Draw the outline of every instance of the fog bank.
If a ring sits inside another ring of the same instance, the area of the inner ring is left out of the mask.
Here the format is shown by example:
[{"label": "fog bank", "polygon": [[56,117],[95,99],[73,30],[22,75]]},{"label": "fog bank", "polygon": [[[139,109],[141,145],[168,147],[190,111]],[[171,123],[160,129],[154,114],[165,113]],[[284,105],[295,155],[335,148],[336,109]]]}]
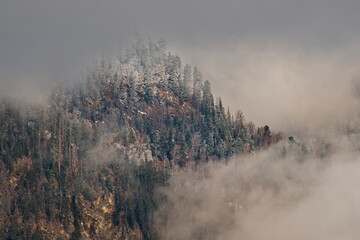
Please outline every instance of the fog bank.
[{"label": "fog bank", "polygon": [[356,184],[360,181],[360,165],[358,152],[343,149],[335,151],[327,149],[325,155],[318,154],[321,149],[305,153],[287,143],[283,143],[256,155],[233,158],[228,164],[216,163],[210,163],[201,168],[176,174],[171,178],[169,187],[159,190],[168,198],[168,202],[158,211],[157,219],[167,219],[166,225],[159,220],[158,225],[163,239],[227,239],[231,240],[240,239],[250,239],[255,240],[268,239],[272,240],[303,239],[333,240],[338,239],[354,240],[360,238],[360,231],[356,224],[360,218],[360,208],[358,204],[360,197]]},{"label": "fog bank", "polygon": [[184,54],[186,60],[198,66],[212,85],[215,95],[221,96],[225,104],[233,111],[239,110],[243,111],[247,119],[253,121],[258,125],[268,124],[273,130],[284,131],[290,134],[298,134],[306,132],[318,132],[332,127],[336,124],[348,124],[359,116],[359,93],[360,71],[358,67],[360,63],[360,46],[356,43],[345,44],[341,47],[328,49],[324,48],[308,48],[282,42],[271,42],[265,43],[260,41],[246,42],[239,42],[228,43],[221,46],[209,45],[195,49],[179,44],[174,44],[175,51]]}]

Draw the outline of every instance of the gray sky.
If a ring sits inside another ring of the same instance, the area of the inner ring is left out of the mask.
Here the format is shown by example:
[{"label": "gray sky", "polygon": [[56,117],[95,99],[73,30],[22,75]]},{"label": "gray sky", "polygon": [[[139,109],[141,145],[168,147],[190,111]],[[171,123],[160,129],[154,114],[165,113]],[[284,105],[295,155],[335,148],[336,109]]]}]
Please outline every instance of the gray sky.
[{"label": "gray sky", "polygon": [[318,47],[339,45],[359,37],[360,9],[360,2],[356,0],[335,1],[329,0],[294,1],[290,0],[225,0],[221,1],[209,0],[184,0],[180,1],[162,0],[55,0],[3,0],[0,4],[0,72],[9,75],[23,72],[27,74],[42,73],[49,71],[56,71],[60,73],[65,69],[70,69],[94,54],[112,49],[133,34],[151,35],[155,38],[164,37],[169,43],[178,42],[182,45],[199,46],[210,43],[219,45],[237,40],[248,39],[264,42],[281,41],[299,45],[314,46]]},{"label": "gray sky", "polygon": [[[294,71],[301,72],[293,78],[300,79],[302,69],[307,77],[320,69],[313,69],[311,62],[332,60],[330,67],[336,67],[339,59],[342,65],[358,63],[359,58],[355,56],[358,41],[360,37],[360,0],[303,0],[299,1],[289,0],[184,0],[180,1],[164,0],[23,0],[2,0],[0,4],[0,92],[15,95],[38,95],[55,82],[79,78],[81,72],[93,57],[113,51],[135,35],[150,36],[154,39],[162,37],[168,41],[170,47],[186,61],[199,66],[206,77],[212,82],[215,93],[223,96],[224,100],[233,110],[242,109],[249,118],[262,123],[262,116],[254,114],[246,100],[264,82],[265,86],[277,84],[259,76],[265,74],[277,76],[268,67],[275,63],[286,69],[289,62],[295,64],[290,75],[295,75]],[[275,105],[282,99],[274,97],[272,101]],[[323,75],[317,76],[322,77],[332,75],[330,70]],[[347,77],[351,78],[357,74],[350,71]],[[258,101],[259,106],[266,102]],[[254,81],[261,84],[250,84]]]}]

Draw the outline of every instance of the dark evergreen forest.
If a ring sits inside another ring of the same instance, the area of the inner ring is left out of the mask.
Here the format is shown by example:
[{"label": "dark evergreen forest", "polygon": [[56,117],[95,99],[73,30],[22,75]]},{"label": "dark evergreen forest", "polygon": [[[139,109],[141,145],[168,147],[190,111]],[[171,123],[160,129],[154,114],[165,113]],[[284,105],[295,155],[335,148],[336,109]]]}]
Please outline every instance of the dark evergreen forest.
[{"label": "dark evergreen forest", "polygon": [[226,161],[234,155],[253,153],[280,141],[284,135],[280,133],[272,133],[269,126],[256,127],[252,122],[246,121],[240,110],[233,115],[224,105],[221,99],[213,97],[210,82],[204,79],[198,68],[182,63],[180,57],[167,52],[165,41],[149,42],[138,40],[132,47],[122,52],[119,57],[113,60],[100,59],[88,72],[85,80],[70,87],[55,88],[47,104],[35,106],[2,98],[0,107],[0,239],[157,239],[157,232],[152,226],[155,211],[165,198],[157,189],[166,185],[170,175],[185,168],[195,168],[209,161]]}]

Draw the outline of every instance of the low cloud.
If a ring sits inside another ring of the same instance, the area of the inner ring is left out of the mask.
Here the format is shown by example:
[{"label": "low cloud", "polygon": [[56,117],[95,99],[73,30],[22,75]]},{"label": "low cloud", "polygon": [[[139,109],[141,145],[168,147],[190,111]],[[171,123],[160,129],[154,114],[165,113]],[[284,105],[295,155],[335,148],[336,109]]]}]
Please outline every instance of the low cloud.
[{"label": "low cloud", "polygon": [[360,218],[360,208],[358,204],[360,194],[357,190],[357,184],[360,180],[360,160],[357,152],[343,149],[324,155],[318,155],[315,151],[305,154],[300,151],[292,150],[288,143],[280,143],[279,145],[255,155],[234,158],[228,164],[216,163],[210,163],[201,168],[176,174],[171,178],[169,186],[160,192],[166,196],[168,200],[157,213],[157,219],[166,219],[166,221],[159,221],[157,226],[163,239],[212,239],[216,240],[225,239],[233,240],[237,239],[268,240],[307,239],[328,240],[337,239],[354,240],[360,238],[360,231],[356,224]]},{"label": "low cloud", "polygon": [[245,42],[231,42],[222,46],[207,45],[202,48],[195,49],[178,44],[174,44],[174,48],[185,56],[185,60],[199,66],[206,78],[210,80],[215,94],[222,97],[225,105],[229,105],[233,111],[238,110],[243,111],[247,119],[253,121],[258,125],[268,124],[273,130],[284,131],[290,134],[303,134],[307,132],[319,132],[332,127],[336,124],[347,124],[359,116],[359,103],[358,84],[360,77],[359,65],[360,45],[350,43],[337,48],[325,49],[327,48],[303,47],[286,43],[257,41]]}]

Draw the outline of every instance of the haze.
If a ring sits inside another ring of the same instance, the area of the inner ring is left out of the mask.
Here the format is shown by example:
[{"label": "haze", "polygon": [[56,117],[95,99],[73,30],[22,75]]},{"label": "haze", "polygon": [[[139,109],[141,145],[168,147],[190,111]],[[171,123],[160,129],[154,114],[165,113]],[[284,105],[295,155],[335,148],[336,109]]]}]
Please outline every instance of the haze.
[{"label": "haze", "polygon": [[[360,167],[359,163],[360,55],[360,0],[305,0],[301,1],[289,0],[185,0],[181,1],[161,0],[61,0],[1,0],[0,5],[0,95],[29,101],[42,102],[54,86],[67,82],[73,83],[81,80],[89,64],[98,57],[114,55],[134,38],[138,36],[155,39],[164,38],[168,43],[168,49],[181,56],[184,62],[198,66],[206,79],[210,80],[215,96],[221,96],[225,105],[230,107],[232,111],[242,110],[248,121],[253,121],[258,126],[269,125],[272,131],[284,131],[286,136],[295,135],[311,149],[312,143],[319,139],[330,144],[335,149],[328,149],[325,156],[320,157],[313,152],[300,158],[305,162],[298,161],[297,156],[279,157],[282,149],[290,143],[285,142],[249,158],[238,157],[225,164],[203,166],[209,171],[189,170],[172,177],[168,188],[159,190],[170,198],[170,207],[166,205],[157,212],[158,216],[167,218],[170,225],[160,229],[164,239],[194,239],[200,231],[209,231],[213,239],[318,239],[359,239],[360,233],[356,224],[360,218],[359,197],[357,188]],[[250,186],[251,191],[241,188],[245,184]],[[96,150],[90,153],[97,159]]]},{"label": "haze", "polygon": [[[311,118],[313,112],[317,113],[313,119],[318,125],[324,115],[330,118],[337,114],[328,109],[335,104],[344,109],[344,104],[339,104],[339,99],[349,95],[348,84],[359,76],[359,41],[360,2],[348,0],[344,1],[294,1],[282,0],[260,1],[240,1],[226,0],[221,2],[212,0],[180,1],[106,0],[101,2],[92,0],[59,1],[31,0],[17,0],[0,2],[0,93],[27,99],[38,99],[59,82],[71,82],[81,79],[87,66],[98,56],[114,54],[132,38],[139,35],[156,39],[161,37],[167,40],[169,49],[177,53],[190,63],[199,66],[205,77],[211,81],[215,94],[222,97],[226,105],[230,106],[232,110],[243,110],[248,119],[260,124],[268,124],[279,130],[285,128],[293,131],[305,114]],[[283,126],[283,117],[297,123]],[[293,114],[294,107],[298,109],[299,114]],[[338,90],[333,97],[334,89]],[[277,113],[273,114],[275,108]]]}]

